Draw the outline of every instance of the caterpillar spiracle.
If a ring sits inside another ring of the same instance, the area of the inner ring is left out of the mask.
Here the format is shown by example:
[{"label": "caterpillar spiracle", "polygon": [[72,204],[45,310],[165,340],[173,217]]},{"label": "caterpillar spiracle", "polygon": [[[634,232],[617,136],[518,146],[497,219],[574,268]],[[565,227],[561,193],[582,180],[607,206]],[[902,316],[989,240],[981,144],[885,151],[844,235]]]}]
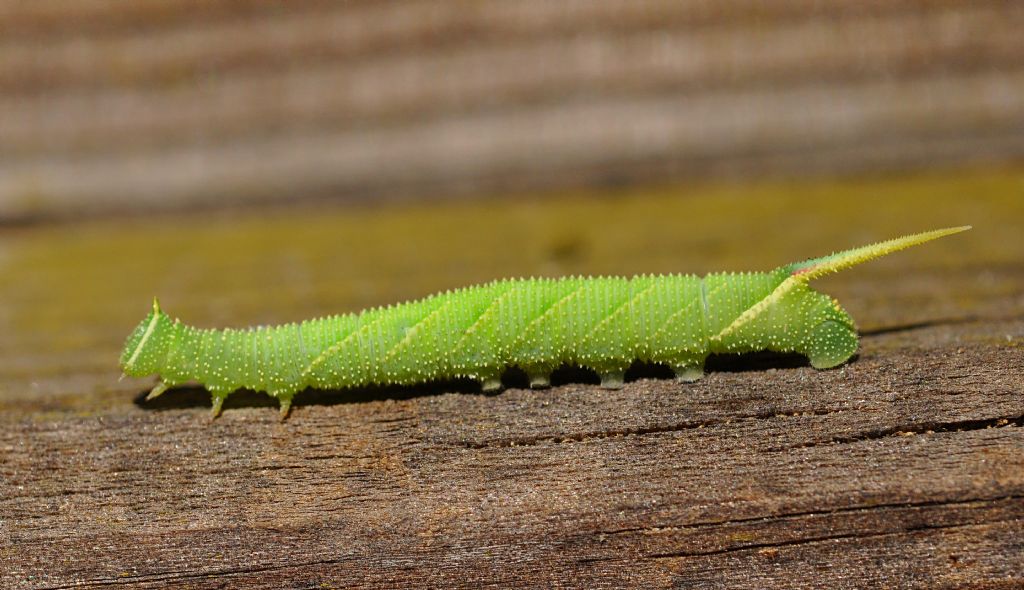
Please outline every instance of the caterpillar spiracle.
[{"label": "caterpillar spiracle", "polygon": [[125,376],[159,375],[161,379],[146,399],[158,396],[168,388],[190,382],[202,384],[211,394],[215,418],[229,394],[243,388],[265,392],[279,400],[282,418],[287,416],[294,394],[307,388],[336,389],[375,384],[414,384],[432,380],[466,377],[480,381],[484,390],[500,389],[502,372],[514,365],[525,371],[533,387],[547,386],[550,373],[562,364],[575,364],[598,372],[603,387],[620,387],[626,370],[634,360],[669,365],[682,382],[700,379],[706,359],[712,353],[740,353],[766,350],[804,354],[815,369],[839,366],[855,353],[859,340],[854,322],[837,301],[808,287],[809,280],[921,243],[969,229],[967,225],[916,234],[787,265],[765,272],[654,276],[502,280],[433,295],[420,300],[278,326],[219,330],[194,328],[164,314],[155,299],[151,313],[130,333],[120,360]]}]

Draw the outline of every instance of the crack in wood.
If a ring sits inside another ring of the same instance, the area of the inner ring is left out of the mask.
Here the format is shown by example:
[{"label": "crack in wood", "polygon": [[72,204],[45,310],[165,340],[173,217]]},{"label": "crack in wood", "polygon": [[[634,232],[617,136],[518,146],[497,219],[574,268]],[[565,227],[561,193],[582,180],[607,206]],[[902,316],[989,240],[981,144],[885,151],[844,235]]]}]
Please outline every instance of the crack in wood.
[{"label": "crack in wood", "polygon": [[595,532],[600,535],[652,534],[733,525],[743,525],[753,523],[767,523],[800,519],[810,517],[824,517],[862,512],[943,507],[962,507],[1024,500],[1024,495],[1012,495],[970,498],[961,500],[936,500],[930,501],[851,505],[828,510],[816,510],[786,513],[764,516],[696,522],[684,525],[674,525],[635,527]]},{"label": "crack in wood", "polygon": [[[480,442],[460,441],[457,445],[469,449],[533,446],[548,443],[572,443],[621,437],[678,432],[753,420],[764,420],[784,417],[803,416],[823,416],[846,411],[841,409],[820,409],[816,410],[795,410],[791,412],[763,412],[733,416],[726,418],[679,422],[674,424],[641,428],[594,431],[561,435],[541,435],[498,439]],[[920,424],[910,424],[869,431],[857,435],[845,437],[834,437],[826,441],[814,441],[799,445],[767,449],[772,452],[832,444],[846,444],[895,436],[978,430],[1003,427],[1018,427],[1024,425],[1024,415],[1019,416],[947,422],[927,422]]]},{"label": "crack in wood", "polygon": [[[348,558],[340,558],[251,567],[229,568],[195,572],[177,570],[119,577],[79,581],[71,584],[40,587],[40,590],[69,590],[73,588],[92,588],[120,586],[141,583],[170,582],[218,578],[344,563]],[[642,558],[655,560],[713,556],[738,552],[790,547],[848,539],[864,539],[903,535],[920,531],[944,530],[1021,521],[1016,518],[1000,518],[973,522],[939,525],[921,524],[909,525],[898,531],[822,535],[786,541],[747,544],[740,546],[708,551],[657,553],[643,555]],[[827,511],[811,511],[781,515],[775,518],[755,517],[668,527],[642,527],[612,531],[598,531],[598,535],[634,533],[662,532],[724,525],[785,520],[809,516],[824,516],[855,512],[904,508],[948,507],[993,504],[1024,499],[1024,495],[1010,495],[991,498],[977,498],[955,501],[937,501],[900,504],[896,503],[843,508]],[[577,563],[592,563],[619,559],[612,557],[580,558]]]},{"label": "crack in wood", "polygon": [[169,582],[212,578],[271,572],[287,569],[339,564],[349,559],[330,559],[258,567],[238,568],[228,568],[216,570],[193,572],[182,571],[178,570],[148,574],[123,576],[118,578],[103,578],[53,586],[38,587],[38,590],[68,590],[79,588],[120,586],[140,583]]},{"label": "crack in wood", "polygon": [[791,417],[795,415],[808,415],[819,416],[843,412],[841,409],[823,409],[787,412],[763,412],[731,416],[727,418],[688,421],[662,426],[655,426],[644,428],[628,428],[611,430],[593,431],[561,435],[540,435],[498,439],[480,442],[460,441],[458,446],[470,449],[534,446],[547,443],[572,443],[621,437],[678,432],[751,420],[770,419],[778,417]]},{"label": "crack in wood", "polygon": [[929,434],[974,431],[995,428],[1011,428],[1024,426],[1024,415],[1016,416],[944,422],[931,421],[918,424],[905,424],[887,428],[866,431],[856,435],[840,437],[834,437],[826,441],[810,442],[794,446],[768,449],[768,452],[810,448],[833,444],[851,444],[864,441],[877,440],[892,437],[900,437],[921,434]]},{"label": "crack in wood", "polygon": [[871,533],[856,533],[825,535],[770,543],[758,543],[702,552],[679,552],[650,554],[642,557],[650,559],[674,559],[690,557],[703,557],[727,554],[746,551],[772,549],[815,544],[830,541],[836,541],[848,539],[867,539],[898,536],[921,531],[943,530],[974,527],[982,525],[1016,522],[1021,522],[1017,517],[1007,519],[997,519],[980,522],[962,523],[946,525],[934,525],[924,524],[908,526],[898,531]]}]

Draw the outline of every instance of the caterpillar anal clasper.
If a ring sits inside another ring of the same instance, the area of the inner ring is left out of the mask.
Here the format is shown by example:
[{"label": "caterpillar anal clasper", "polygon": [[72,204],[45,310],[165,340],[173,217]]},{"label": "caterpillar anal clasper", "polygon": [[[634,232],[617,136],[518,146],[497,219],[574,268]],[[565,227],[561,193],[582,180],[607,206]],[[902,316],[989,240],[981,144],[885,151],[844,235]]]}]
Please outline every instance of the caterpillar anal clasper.
[{"label": "caterpillar anal clasper", "polygon": [[306,388],[337,389],[375,384],[411,384],[462,377],[477,379],[485,390],[500,388],[502,372],[513,365],[525,370],[533,387],[547,386],[551,371],[566,363],[596,370],[605,387],[621,387],[624,371],[636,360],[669,365],[681,381],[699,380],[708,354],[761,351],[794,352],[807,356],[814,368],[823,369],[842,364],[856,352],[858,339],[854,322],[835,300],[810,288],[810,280],[910,246],[969,229],[965,226],[916,234],[762,272],[618,277],[502,280],[443,293],[406,303],[279,326],[221,330],[193,328],[165,314],[154,299],[153,309],[128,337],[120,362],[126,376],[160,375],[161,380],[150,393],[150,399],[177,385],[198,381],[211,392],[215,417],[229,394],[242,388],[266,392],[280,401],[282,417],[287,416],[293,396]]}]

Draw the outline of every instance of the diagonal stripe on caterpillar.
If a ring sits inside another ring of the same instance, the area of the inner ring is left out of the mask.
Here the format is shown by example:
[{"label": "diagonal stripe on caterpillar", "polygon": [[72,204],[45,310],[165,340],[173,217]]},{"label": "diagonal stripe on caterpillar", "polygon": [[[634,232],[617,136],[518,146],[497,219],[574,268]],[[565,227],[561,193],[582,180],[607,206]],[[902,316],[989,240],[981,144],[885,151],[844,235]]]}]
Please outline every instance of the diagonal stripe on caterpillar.
[{"label": "diagonal stripe on caterpillar", "polygon": [[153,309],[128,337],[120,362],[126,376],[157,374],[161,377],[149,399],[180,383],[199,382],[211,392],[215,417],[230,392],[243,388],[266,392],[280,401],[282,417],[287,415],[294,394],[306,388],[337,389],[373,384],[414,384],[432,380],[465,377],[479,380],[485,390],[498,389],[503,370],[516,365],[527,372],[532,386],[547,386],[549,373],[562,364],[575,364],[597,371],[605,387],[621,387],[624,372],[634,360],[666,364],[685,382],[701,378],[707,355],[765,350],[802,353],[819,370],[842,364],[856,352],[858,341],[854,322],[835,300],[808,287],[810,280],[910,246],[969,229],[965,226],[916,234],[784,266],[768,272],[654,276],[502,280],[439,294],[407,303],[273,327],[217,330],[193,328],[165,314],[154,299]]}]

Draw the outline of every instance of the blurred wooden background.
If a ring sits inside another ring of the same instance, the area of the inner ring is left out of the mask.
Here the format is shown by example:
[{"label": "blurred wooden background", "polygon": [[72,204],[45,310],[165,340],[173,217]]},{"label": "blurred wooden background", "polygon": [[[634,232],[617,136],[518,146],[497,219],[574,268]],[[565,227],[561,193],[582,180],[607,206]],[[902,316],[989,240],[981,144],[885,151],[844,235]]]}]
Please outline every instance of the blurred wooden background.
[{"label": "blurred wooden background", "polygon": [[432,1],[272,2],[268,0],[153,0],[134,4],[109,0],[0,1],[0,220],[13,221],[116,212],[293,200],[406,198],[667,182],[682,178],[876,171],[1019,160],[1024,151],[1024,3],[1004,0],[776,0],[720,0]]}]

